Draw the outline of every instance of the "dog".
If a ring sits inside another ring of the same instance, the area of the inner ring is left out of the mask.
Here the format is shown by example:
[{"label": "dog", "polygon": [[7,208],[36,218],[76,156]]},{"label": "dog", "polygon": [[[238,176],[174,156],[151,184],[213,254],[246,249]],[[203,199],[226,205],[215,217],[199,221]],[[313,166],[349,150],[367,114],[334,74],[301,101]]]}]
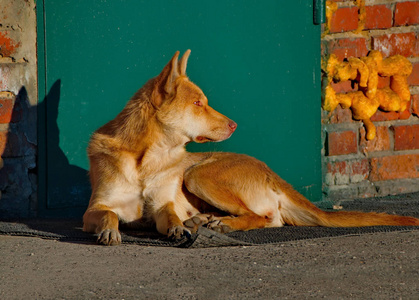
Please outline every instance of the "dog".
[{"label": "dog", "polygon": [[190,142],[218,142],[228,139],[237,128],[237,124],[208,105],[208,100],[200,88],[188,79],[186,70],[190,49],[179,59],[179,50],[158,76],[148,81],[129,101],[121,112],[112,120],[93,133],[87,149],[90,165],[89,173],[92,189],[89,205],[83,217],[83,231],[98,234],[98,243],[106,245],[116,245],[121,243],[119,224],[133,225],[152,222],[160,233],[174,239],[188,236],[203,225],[222,233],[238,230],[248,230],[267,227],[280,227],[286,225],[344,227],[383,225],[419,225],[419,219],[382,213],[344,212],[327,212],[319,209],[259,160],[242,154],[216,152],[212,153],[190,153],[185,150],[185,145]]}]

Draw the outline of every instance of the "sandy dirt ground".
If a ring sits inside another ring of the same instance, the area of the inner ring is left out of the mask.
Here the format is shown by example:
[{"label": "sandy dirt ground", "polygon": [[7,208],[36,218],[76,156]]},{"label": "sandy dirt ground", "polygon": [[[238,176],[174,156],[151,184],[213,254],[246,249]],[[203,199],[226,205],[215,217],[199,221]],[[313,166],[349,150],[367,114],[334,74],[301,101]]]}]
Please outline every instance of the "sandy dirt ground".
[{"label": "sandy dirt ground", "polygon": [[89,244],[69,243],[36,238],[0,236],[0,299],[209,299],[364,299],[419,299],[419,270],[418,247],[419,231],[405,232],[379,233],[345,237],[315,239],[260,246],[187,249],[127,245],[108,247]]}]

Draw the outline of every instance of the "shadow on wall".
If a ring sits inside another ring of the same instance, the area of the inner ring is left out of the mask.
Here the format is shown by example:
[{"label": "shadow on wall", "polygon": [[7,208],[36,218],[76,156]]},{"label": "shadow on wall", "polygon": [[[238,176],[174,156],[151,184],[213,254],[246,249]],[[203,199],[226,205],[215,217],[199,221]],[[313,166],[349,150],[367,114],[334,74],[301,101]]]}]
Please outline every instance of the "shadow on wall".
[{"label": "shadow on wall", "polygon": [[[0,200],[0,218],[4,219],[41,216],[71,217],[80,216],[87,206],[90,195],[90,185],[88,181],[87,170],[71,164],[59,145],[60,140],[59,133],[59,128],[57,123],[61,81],[57,80],[53,85],[42,103],[37,106],[31,106],[28,99],[26,88],[22,87],[15,99],[8,133],[7,133],[5,149],[1,155],[4,161],[4,166],[0,171],[0,189],[2,193]],[[46,135],[40,141],[45,141],[46,145],[40,145],[40,151],[45,151],[45,159],[39,160],[42,166],[38,167],[37,154],[37,111],[45,113],[45,133],[38,130],[39,136]],[[39,189],[42,193],[38,193],[38,184],[42,185]]]},{"label": "shadow on wall", "polygon": [[86,208],[88,203],[91,191],[86,169],[70,164],[67,157],[60,147],[60,133],[57,121],[59,112],[59,106],[61,86],[61,80],[57,80],[52,86],[45,99],[42,103],[40,109],[44,109],[46,116],[46,174],[39,174],[40,176],[44,175],[46,179],[47,195],[45,203],[47,209],[65,209],[66,211],[60,213],[66,216],[77,216],[82,214]]},{"label": "shadow on wall", "polygon": [[2,140],[0,154],[4,162],[4,166],[0,171],[0,218],[32,217],[36,216],[37,200],[37,182],[36,153],[37,149],[36,130],[36,107],[30,106],[26,88],[22,87],[16,96],[10,92],[2,92],[2,99],[1,120]]}]

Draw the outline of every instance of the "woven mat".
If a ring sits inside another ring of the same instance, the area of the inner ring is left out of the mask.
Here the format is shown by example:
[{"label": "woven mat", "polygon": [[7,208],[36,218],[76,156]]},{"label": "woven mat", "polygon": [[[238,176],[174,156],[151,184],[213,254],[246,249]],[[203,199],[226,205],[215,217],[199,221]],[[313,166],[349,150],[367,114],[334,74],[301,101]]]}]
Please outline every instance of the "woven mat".
[{"label": "woven mat", "polygon": [[[242,232],[234,232],[224,235],[202,227],[190,238],[173,241],[151,229],[139,231],[122,231],[122,241],[126,244],[134,244],[150,246],[196,248],[209,247],[270,244],[275,243],[283,243],[296,240],[367,234],[378,232],[405,231],[419,230],[419,227],[399,226],[380,226],[347,228],[301,227],[286,226],[281,228],[267,228]],[[82,222],[78,220],[36,219],[15,221],[0,221],[0,234],[12,236],[28,236],[72,242],[82,242],[95,243],[97,236],[82,232]],[[371,211],[394,213],[419,217],[419,193],[389,197],[364,199],[349,201],[343,201],[339,204],[346,210]]]},{"label": "woven mat", "polygon": [[[180,240],[173,241],[161,235],[154,231],[126,231],[122,232],[122,239],[124,244],[135,244],[149,246],[193,248],[248,245],[256,245],[274,243],[281,243],[298,240],[319,238],[326,237],[349,236],[380,232],[405,231],[419,230],[419,227],[395,226],[381,226],[346,228],[304,227],[297,227],[287,226],[280,228],[267,228],[242,232],[234,232],[224,235],[205,228],[200,228],[196,234],[193,234],[191,238],[184,238]],[[81,222],[72,220],[59,221],[53,220],[29,220],[22,222],[0,222],[0,235],[39,237],[45,239],[51,239],[70,242],[82,242],[95,243],[97,236],[86,233],[81,230]]]}]

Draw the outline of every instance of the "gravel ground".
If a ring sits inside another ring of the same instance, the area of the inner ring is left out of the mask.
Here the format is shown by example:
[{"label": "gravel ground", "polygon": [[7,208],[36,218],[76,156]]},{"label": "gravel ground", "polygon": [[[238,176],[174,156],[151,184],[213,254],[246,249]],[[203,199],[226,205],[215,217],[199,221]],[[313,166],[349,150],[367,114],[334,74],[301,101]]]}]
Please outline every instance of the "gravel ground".
[{"label": "gravel ground", "polygon": [[0,236],[0,299],[209,299],[304,299],[308,298],[345,299],[419,299],[419,273],[418,246],[419,231],[366,234],[357,236],[314,239],[261,246],[187,249],[125,245],[110,247],[78,243],[69,243],[36,238]]}]

